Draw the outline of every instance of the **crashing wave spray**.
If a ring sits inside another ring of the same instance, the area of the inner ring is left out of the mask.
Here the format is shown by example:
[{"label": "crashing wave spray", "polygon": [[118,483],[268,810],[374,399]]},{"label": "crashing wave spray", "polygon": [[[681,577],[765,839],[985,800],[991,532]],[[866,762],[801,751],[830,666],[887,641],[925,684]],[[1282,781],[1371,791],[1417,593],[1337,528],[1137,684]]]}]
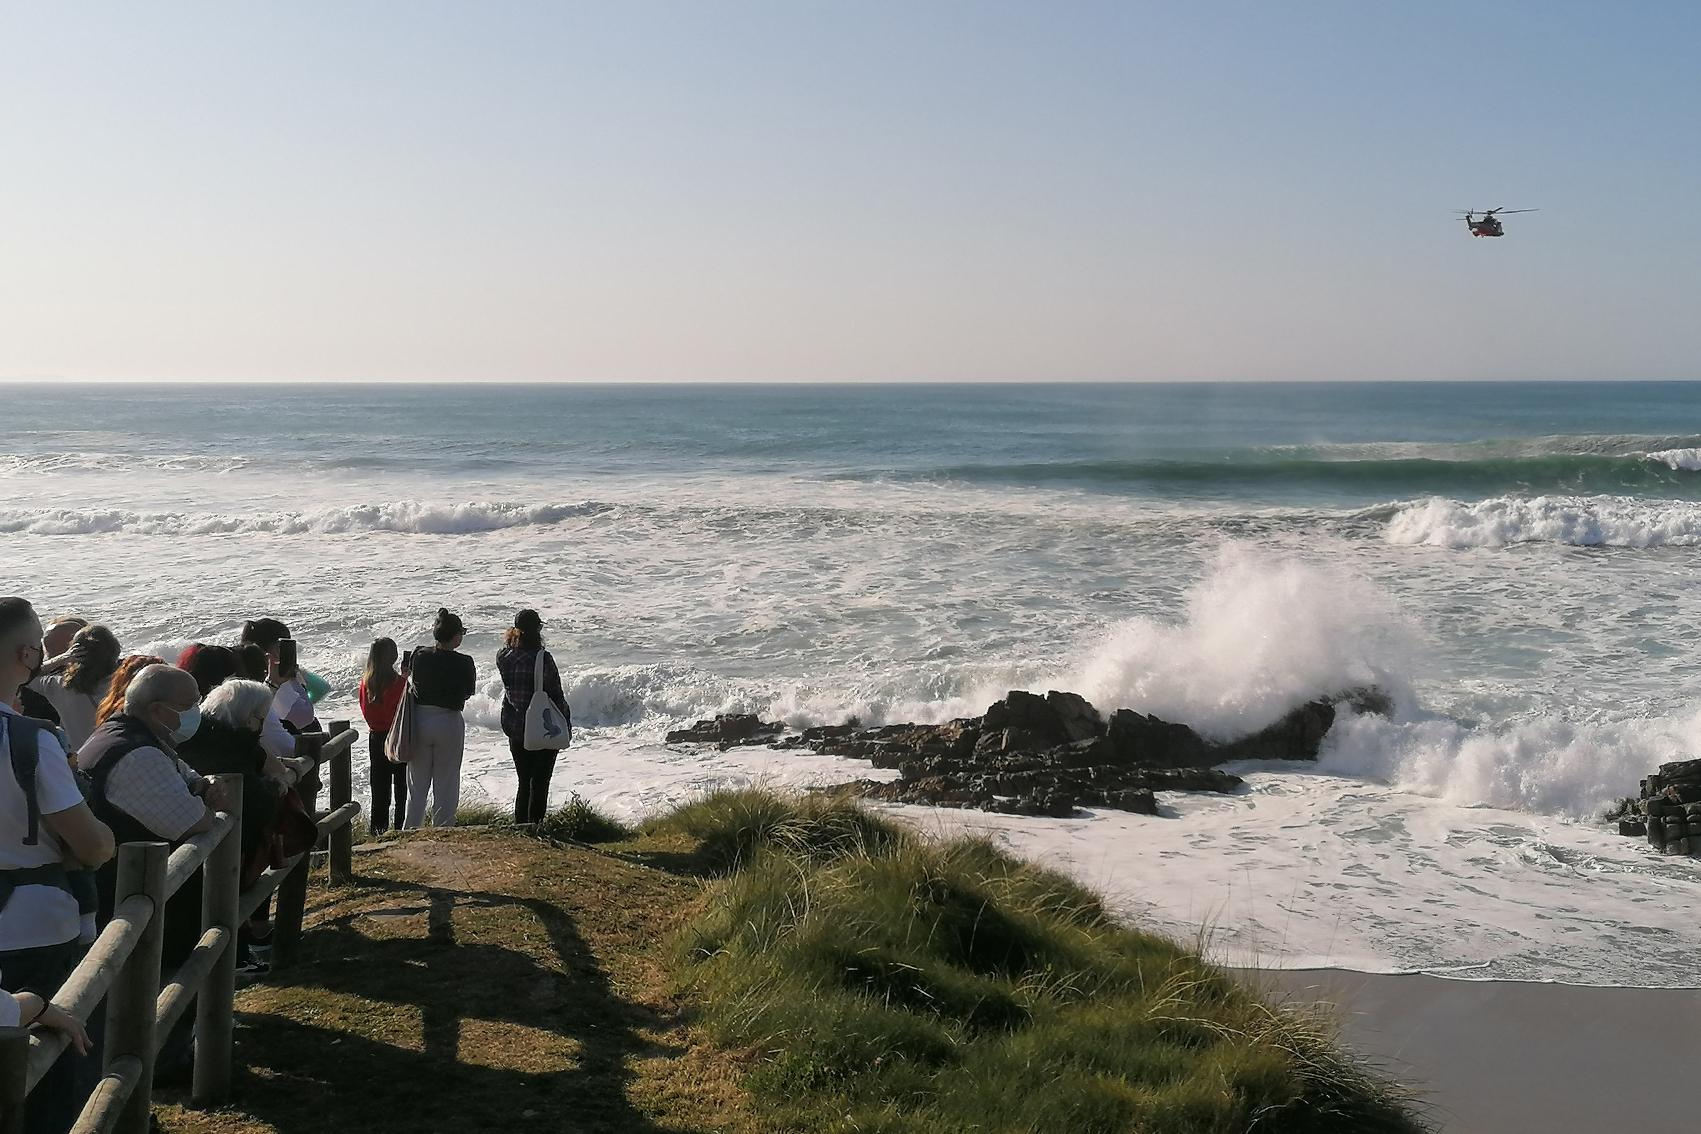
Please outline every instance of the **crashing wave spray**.
[{"label": "crashing wave spray", "polygon": [[1380,686],[1402,704],[1411,702],[1410,683],[1419,636],[1389,596],[1367,581],[1342,570],[1265,553],[1240,545],[1228,545],[1220,552],[1209,573],[1186,593],[1183,617],[1178,623],[1135,617],[1115,627],[1108,638],[1057,679],[1059,687],[1078,691],[1104,710],[1126,707],[1186,723],[1215,738],[1228,739],[1264,728],[1297,705],[1318,696],[1364,686]]}]

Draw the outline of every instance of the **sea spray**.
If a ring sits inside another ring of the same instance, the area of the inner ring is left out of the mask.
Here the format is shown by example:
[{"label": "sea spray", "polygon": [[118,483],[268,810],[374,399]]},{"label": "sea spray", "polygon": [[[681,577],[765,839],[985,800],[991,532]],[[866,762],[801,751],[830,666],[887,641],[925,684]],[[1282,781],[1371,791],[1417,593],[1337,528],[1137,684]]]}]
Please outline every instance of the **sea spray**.
[{"label": "sea spray", "polygon": [[1371,779],[1457,804],[1490,807],[1577,819],[1590,819],[1613,800],[1636,793],[1637,782],[1663,762],[1691,758],[1701,749],[1701,706],[1691,706],[1666,715],[1610,721],[1569,721],[1555,714],[1504,726],[1475,727],[1445,718],[1392,722],[1371,716],[1339,719],[1321,753],[1320,767],[1331,772]]},{"label": "sea spray", "polygon": [[1410,682],[1421,637],[1390,595],[1344,569],[1280,556],[1242,544],[1225,544],[1207,574],[1187,590],[1179,621],[1135,617],[1116,626],[1103,641],[1057,677],[1057,687],[1078,691],[1106,711],[1126,707],[1188,724],[1217,739],[1231,739],[1263,728],[1297,705],[1321,695],[1376,685],[1403,703],[1411,700]]}]

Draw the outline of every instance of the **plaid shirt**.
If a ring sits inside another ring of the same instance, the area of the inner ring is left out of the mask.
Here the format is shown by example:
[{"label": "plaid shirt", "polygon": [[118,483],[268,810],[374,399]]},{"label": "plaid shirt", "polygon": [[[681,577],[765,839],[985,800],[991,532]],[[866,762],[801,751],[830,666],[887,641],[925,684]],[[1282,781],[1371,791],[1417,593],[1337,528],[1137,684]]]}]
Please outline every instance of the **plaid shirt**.
[{"label": "plaid shirt", "polygon": [[[176,841],[207,812],[205,802],[192,791],[199,787],[203,778],[180,760],[157,747],[143,747],[135,750],[112,770],[106,786],[106,800],[163,840]],[[98,761],[83,770],[92,771]]]},{"label": "plaid shirt", "polygon": [[[505,695],[502,707],[502,722],[504,731],[511,734],[523,724],[524,714],[536,689],[535,678],[536,651],[518,648],[503,648],[497,655],[497,665],[505,687]],[[559,673],[552,657],[546,649],[544,653],[544,690],[568,715],[570,725],[570,710],[562,690]]]}]

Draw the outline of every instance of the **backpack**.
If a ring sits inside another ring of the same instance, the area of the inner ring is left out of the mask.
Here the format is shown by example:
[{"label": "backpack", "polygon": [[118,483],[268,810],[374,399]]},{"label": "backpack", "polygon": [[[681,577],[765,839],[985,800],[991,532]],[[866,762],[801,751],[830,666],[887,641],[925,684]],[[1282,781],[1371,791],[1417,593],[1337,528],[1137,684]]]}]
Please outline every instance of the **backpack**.
[{"label": "backpack", "polygon": [[[44,732],[53,735],[66,752],[71,748],[60,729],[46,722],[12,714],[0,714],[0,734],[7,738],[12,773],[25,799],[27,819],[23,845],[34,846],[39,844],[40,810],[36,784],[40,755],[40,737]],[[0,870],[0,912],[4,909],[16,888],[27,885],[49,885],[64,889],[78,897],[80,907],[84,900],[79,888],[73,888],[68,872],[62,864],[55,863],[36,867]]]}]

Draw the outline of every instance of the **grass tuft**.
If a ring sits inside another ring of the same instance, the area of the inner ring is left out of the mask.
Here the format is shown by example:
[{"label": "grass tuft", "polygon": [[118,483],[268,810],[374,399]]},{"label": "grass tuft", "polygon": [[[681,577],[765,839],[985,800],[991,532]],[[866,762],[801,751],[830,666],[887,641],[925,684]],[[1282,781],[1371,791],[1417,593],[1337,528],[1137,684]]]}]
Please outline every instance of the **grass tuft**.
[{"label": "grass tuft", "polygon": [[455,812],[455,822],[457,826],[502,825],[511,822],[511,810],[489,799],[480,797],[468,800],[462,800],[458,805]]},{"label": "grass tuft", "polygon": [[1015,859],[983,840],[932,841],[909,834],[847,802],[747,790],[711,795],[646,824],[645,834],[696,838],[704,860],[725,874],[678,939],[675,965],[718,1041],[761,1054],[748,1085],[783,1128],[913,1134],[978,1131],[1117,1131],[1402,1134],[1421,1129],[1406,1096],[1341,1053],[1323,1017],[1272,1007],[1187,948],[1116,924],[1093,894],[1058,874]]},{"label": "grass tuft", "polygon": [[822,796],[788,798],[757,787],[714,792],[644,823],[641,833],[654,837],[683,837],[696,843],[695,860],[704,873],[723,874],[736,871],[770,848],[802,861],[826,861],[854,853],[879,851],[899,846],[911,838],[906,830],[846,800]]},{"label": "grass tuft", "polygon": [[619,842],[630,839],[635,833],[632,828],[598,810],[575,791],[564,805],[549,813],[530,830],[533,835],[551,842],[572,842],[592,844]]}]

